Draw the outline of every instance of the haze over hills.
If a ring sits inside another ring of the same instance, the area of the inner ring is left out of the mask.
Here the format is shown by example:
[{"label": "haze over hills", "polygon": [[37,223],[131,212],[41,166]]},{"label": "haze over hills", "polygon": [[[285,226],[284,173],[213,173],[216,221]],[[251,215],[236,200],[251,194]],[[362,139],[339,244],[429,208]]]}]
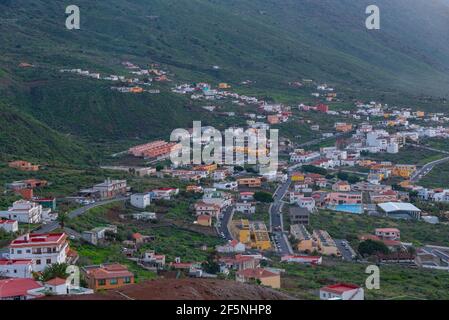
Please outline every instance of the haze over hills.
[{"label": "haze over hills", "polygon": [[[257,80],[257,85],[262,91],[280,88],[288,82],[307,78],[330,83],[354,92],[391,92],[413,97],[422,95],[438,97],[448,96],[449,78],[449,3],[443,0],[376,0],[381,12],[381,31],[368,31],[365,27],[365,8],[373,1],[331,0],[144,0],[76,1],[81,10],[81,31],[69,31],[65,29],[65,8],[71,2],[54,0],[18,1],[0,0],[0,99],[62,133],[69,133],[89,139],[112,139],[136,137],[156,137],[168,133],[171,128],[187,125],[193,117],[184,107],[186,100],[168,93],[155,97],[130,97],[111,93],[106,86],[62,77],[56,72],[61,67],[80,67],[113,74],[121,60],[128,59],[145,64],[155,62],[167,65],[176,75],[178,80],[201,81],[223,81],[234,83],[247,79]],[[24,72],[16,67],[23,60],[40,66],[36,70]],[[1,126],[7,145],[9,133]],[[219,65],[221,70],[213,70],[212,65]]]}]

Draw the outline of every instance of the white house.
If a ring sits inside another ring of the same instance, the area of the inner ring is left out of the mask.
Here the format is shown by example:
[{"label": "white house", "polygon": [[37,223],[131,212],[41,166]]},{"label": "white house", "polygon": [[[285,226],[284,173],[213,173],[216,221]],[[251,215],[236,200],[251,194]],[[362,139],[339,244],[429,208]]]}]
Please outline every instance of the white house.
[{"label": "white house", "polygon": [[55,295],[65,295],[69,293],[68,288],[67,282],[65,279],[59,278],[54,278],[44,283],[45,289],[48,292]]},{"label": "white house", "polygon": [[246,192],[240,192],[240,199],[243,201],[250,201],[254,200],[254,194],[256,193],[252,192],[248,192],[244,191]]},{"label": "white house", "polygon": [[216,246],[216,251],[219,253],[241,253],[245,252],[246,248],[245,244],[242,243],[236,240],[230,240],[227,244],[223,245]]},{"label": "white house", "polygon": [[179,189],[175,188],[158,188],[160,189],[156,189],[152,190],[152,192],[154,199],[160,199],[167,200],[171,200],[171,198],[179,193]]},{"label": "white house", "polygon": [[236,203],[235,211],[240,212],[246,214],[254,214],[256,210],[256,207],[250,202],[238,202],[240,203]]},{"label": "white house", "polygon": [[310,212],[314,211],[316,204],[314,198],[310,197],[300,197],[297,202],[299,207],[304,208],[305,208]]},{"label": "white house", "polygon": [[228,182],[214,183],[213,186],[214,188],[224,190],[234,190],[234,191],[238,189],[238,183],[235,181],[230,181],[232,182]]},{"label": "white house", "polygon": [[9,233],[13,233],[18,231],[18,222],[15,220],[0,220],[0,229],[4,230],[4,231]]},{"label": "white house", "polygon": [[331,285],[324,287],[320,289],[320,299],[323,300],[364,300],[364,291],[361,287],[351,284],[338,283],[340,284]]},{"label": "white house", "polygon": [[228,170],[217,170],[212,173],[212,177],[214,181],[221,181],[225,180],[228,174]]},{"label": "white house", "polygon": [[33,278],[32,271],[33,273],[33,261],[30,259],[13,260],[7,259],[0,259],[0,277],[13,278]]},{"label": "white house", "polygon": [[295,153],[297,152],[290,154],[290,160],[291,162],[300,163],[309,163],[315,160],[320,158],[320,153],[316,152],[300,153]]},{"label": "white house", "polygon": [[12,241],[9,247],[9,259],[14,260],[18,260],[31,259],[33,262],[33,271],[38,272],[43,271],[46,267],[56,263],[67,263],[67,253],[69,250],[69,244],[65,233],[55,233],[53,234],[26,234]]},{"label": "white house", "polygon": [[151,195],[148,193],[144,194],[142,193],[138,193],[140,194],[135,194],[131,195],[131,200],[130,198],[131,205],[137,208],[144,209],[151,204]]},{"label": "white house", "polygon": [[11,220],[17,220],[18,222],[36,224],[42,222],[42,206],[36,203],[24,200],[19,200],[14,202],[12,207],[9,207],[8,211],[0,211],[0,218],[3,218]]}]

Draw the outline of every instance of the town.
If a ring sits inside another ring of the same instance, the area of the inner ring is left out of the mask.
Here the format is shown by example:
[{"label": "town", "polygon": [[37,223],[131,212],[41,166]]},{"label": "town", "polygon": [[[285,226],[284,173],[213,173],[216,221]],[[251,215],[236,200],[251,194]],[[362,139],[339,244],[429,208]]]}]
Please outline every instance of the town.
[{"label": "town", "polygon": [[[21,159],[12,160],[2,168],[9,180],[5,183],[0,214],[0,299],[32,299],[55,295],[89,295],[122,287],[142,285],[149,279],[217,279],[268,287],[303,298],[330,300],[360,300],[376,296],[364,286],[364,269],[371,264],[384,266],[392,272],[449,272],[449,176],[442,177],[445,184],[437,185],[428,181],[440,165],[449,162],[449,114],[424,112],[411,108],[400,108],[372,101],[342,101],[336,87],[306,79],[290,83],[288,87],[304,89],[314,104],[299,101],[295,104],[277,103],[237,92],[252,84],[250,79],[234,85],[223,82],[215,86],[205,82],[177,85],[176,76],[154,63],[147,68],[125,61],[121,65],[131,77],[112,75],[102,77],[99,73],[68,68],[59,71],[121,84],[110,88],[121,93],[155,94],[164,91],[188,97],[201,112],[212,113],[220,118],[240,118],[245,130],[280,129],[278,168],[268,171],[258,164],[195,164],[170,162],[170,153],[180,146],[167,138],[130,146],[96,169],[100,173],[90,185],[85,178],[69,193],[50,191],[64,183],[63,178],[50,175],[51,167]],[[299,282],[298,272],[302,271],[304,277],[316,270],[328,270],[340,265],[360,273],[354,277],[327,277],[296,293],[293,283]],[[245,158],[261,152],[246,144],[233,149]],[[80,271],[79,285],[70,282],[69,266],[76,266]],[[301,128],[300,134],[283,134],[290,128]],[[152,86],[154,81],[162,84],[155,89],[143,89]],[[395,299],[396,289],[384,296]],[[182,128],[191,133],[193,128]]]}]

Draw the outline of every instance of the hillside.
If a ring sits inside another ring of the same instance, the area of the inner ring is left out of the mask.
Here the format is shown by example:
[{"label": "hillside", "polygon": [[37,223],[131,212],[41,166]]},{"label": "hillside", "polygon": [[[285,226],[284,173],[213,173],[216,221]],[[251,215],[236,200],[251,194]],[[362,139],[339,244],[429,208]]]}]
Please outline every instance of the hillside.
[{"label": "hillside", "polygon": [[92,154],[89,154],[83,146],[78,143],[71,137],[58,133],[44,124],[21,112],[11,107],[0,104],[0,126],[1,130],[0,139],[0,160],[7,160],[15,159],[18,155],[25,157],[29,160],[45,160],[51,163],[67,162],[82,163],[92,161]]},{"label": "hillside", "polygon": [[[97,1],[79,0],[77,4],[81,10],[81,31],[65,30],[65,2],[53,0],[0,0],[0,98],[55,130],[93,141],[141,138],[146,139],[166,136],[173,128],[186,126],[193,119],[203,119],[204,114],[198,116],[185,107],[188,100],[165,91],[160,95],[121,95],[110,91],[107,85],[58,75],[59,68],[84,68],[100,72],[121,74],[120,61],[131,60],[139,64],[160,63],[173,73],[177,83],[185,80],[238,83],[247,79],[257,81],[253,91],[269,95],[276,92],[276,97],[295,96],[287,86],[287,82],[310,78],[335,85],[349,97],[381,99],[385,102],[422,105],[434,109],[448,108],[440,98],[448,95],[449,79],[449,4],[443,0],[378,0],[382,18],[380,31],[367,31],[364,26],[366,6],[372,1],[332,0],[227,0],[121,0]],[[35,64],[34,70],[21,70],[16,65],[24,61]],[[10,133],[2,129],[5,141]],[[221,69],[212,69],[217,64]]]},{"label": "hillside", "polygon": [[170,300],[282,300],[293,299],[289,296],[271,289],[253,285],[243,284],[234,281],[195,279],[158,279],[124,287],[117,290],[112,290],[91,295],[81,296],[53,297],[46,297],[42,299],[56,300],[60,299],[69,300]]}]

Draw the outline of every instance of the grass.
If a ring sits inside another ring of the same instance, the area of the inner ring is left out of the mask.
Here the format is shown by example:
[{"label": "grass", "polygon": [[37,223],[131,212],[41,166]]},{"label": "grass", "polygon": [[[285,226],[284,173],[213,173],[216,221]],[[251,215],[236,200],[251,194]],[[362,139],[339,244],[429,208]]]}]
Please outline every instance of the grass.
[{"label": "grass", "polygon": [[96,265],[111,262],[116,262],[121,263],[127,266],[130,271],[134,273],[136,282],[139,283],[140,281],[152,279],[156,278],[156,273],[143,269],[135,264],[135,263],[127,259],[120,253],[121,247],[120,245],[114,245],[106,247],[100,247],[102,248],[86,245],[73,245],[74,248],[78,253],[80,257],[80,265],[89,265],[91,264]]},{"label": "grass", "polygon": [[389,161],[396,164],[413,164],[418,166],[422,166],[428,163],[439,159],[444,158],[444,154],[437,152],[415,147],[410,146],[406,146],[400,149],[399,153],[395,154],[381,153],[383,154],[369,154],[366,158],[379,161]]},{"label": "grass", "polygon": [[[174,82],[229,82],[238,91],[249,91],[267,100],[296,104],[301,101],[314,103],[319,101],[309,97],[317,83],[326,82],[336,87],[343,103],[332,103],[331,108],[337,110],[350,108],[354,99],[375,100],[392,104],[403,104],[444,110],[446,100],[427,96],[445,94],[449,80],[441,61],[447,61],[447,44],[441,40],[439,24],[413,23],[397,4],[383,1],[385,10],[393,13],[382,22],[386,25],[382,39],[368,34],[360,25],[360,14],[366,7],[364,3],[352,4],[327,0],[283,3],[279,5],[270,0],[234,1],[226,2],[214,0],[155,0],[150,3],[141,0],[131,3],[115,0],[95,5],[86,0],[80,0],[78,5],[83,8],[83,31],[69,32],[62,27],[60,21],[66,6],[55,0],[38,0],[31,3],[5,0],[0,2],[1,17],[7,17],[0,27],[0,96],[5,105],[1,110],[0,125],[3,133],[0,145],[0,152],[9,156],[33,156],[50,161],[96,161],[89,143],[107,143],[119,140],[167,138],[172,129],[189,125],[193,119],[202,119],[210,124],[233,123],[234,119],[224,119],[197,108],[187,97],[171,94],[168,85],[154,85],[161,88],[161,95],[127,95],[111,92],[109,83],[60,74],[58,69],[78,67],[108,74],[128,74],[119,63],[128,59],[143,66],[156,62],[169,71]],[[431,15],[436,20],[447,21],[437,4],[422,7],[424,13],[415,18],[421,21]],[[300,89],[292,89],[287,83],[311,77],[316,83]],[[310,135],[310,131],[281,125],[286,135]],[[239,87],[238,83],[247,78],[255,82],[250,88]],[[24,61],[32,63],[34,68],[19,68],[18,64]],[[336,27],[331,16],[345,22]],[[403,48],[416,47],[419,56]],[[403,19],[398,30],[396,23],[397,19]],[[219,64],[221,70],[214,70],[211,66]],[[425,25],[424,31],[416,25]],[[179,25],[175,33],[172,27]],[[429,41],[429,33],[435,38]]]},{"label": "grass", "polygon": [[[143,246],[141,250],[152,249],[159,253],[167,255],[167,261],[173,261],[175,257],[181,257],[183,261],[202,261],[206,259],[210,252],[214,247],[222,242],[219,238],[186,228],[182,224],[178,227],[175,223],[182,221],[185,217],[174,216],[170,213],[175,207],[178,212],[182,211],[182,207],[177,204],[166,210],[168,213],[162,214],[158,214],[160,222],[152,223],[139,222],[131,220],[121,220],[117,217],[122,214],[128,214],[136,211],[129,208],[124,204],[115,203],[91,209],[85,214],[69,221],[66,225],[80,232],[108,224],[113,224],[118,226],[119,239],[129,239],[131,234],[138,232],[144,235],[148,235],[155,236],[155,240]],[[110,256],[114,259],[120,255],[121,245],[112,243],[107,249],[101,248],[96,255],[97,248],[91,247],[86,252],[88,258],[93,256],[98,261]],[[210,249],[206,251],[201,250],[204,244]],[[190,226],[194,218],[191,217],[189,222]],[[112,250],[113,254],[112,253],[106,250]]]},{"label": "grass", "polygon": [[371,217],[366,215],[360,215],[330,212],[326,211],[321,211],[311,215],[311,226],[315,229],[320,229],[327,230],[331,236],[338,239],[351,238],[364,233],[369,233],[373,234],[375,228],[393,227],[398,228],[401,232],[401,241],[406,242],[412,242],[415,246],[428,245],[434,245],[449,246],[449,225],[441,224],[434,225],[419,221],[411,221],[399,220],[388,218]]},{"label": "grass", "polygon": [[[365,299],[370,300],[379,300],[390,299],[394,300],[411,299],[445,300],[449,299],[449,273],[444,271],[435,271],[419,269],[412,269],[399,266],[392,266],[380,265],[380,290],[367,290],[365,287]],[[353,283],[363,287],[369,274],[365,273],[366,267],[369,265],[354,263],[347,263],[339,260],[325,259],[322,266],[310,266],[291,264],[277,263],[276,266],[286,270],[282,282],[282,291],[301,299],[319,299],[319,289],[324,286],[338,282],[342,282]]]},{"label": "grass", "polygon": [[449,161],[434,167],[432,171],[421,180],[419,181],[419,185],[422,185],[423,187],[432,188],[448,188],[449,184]]}]

